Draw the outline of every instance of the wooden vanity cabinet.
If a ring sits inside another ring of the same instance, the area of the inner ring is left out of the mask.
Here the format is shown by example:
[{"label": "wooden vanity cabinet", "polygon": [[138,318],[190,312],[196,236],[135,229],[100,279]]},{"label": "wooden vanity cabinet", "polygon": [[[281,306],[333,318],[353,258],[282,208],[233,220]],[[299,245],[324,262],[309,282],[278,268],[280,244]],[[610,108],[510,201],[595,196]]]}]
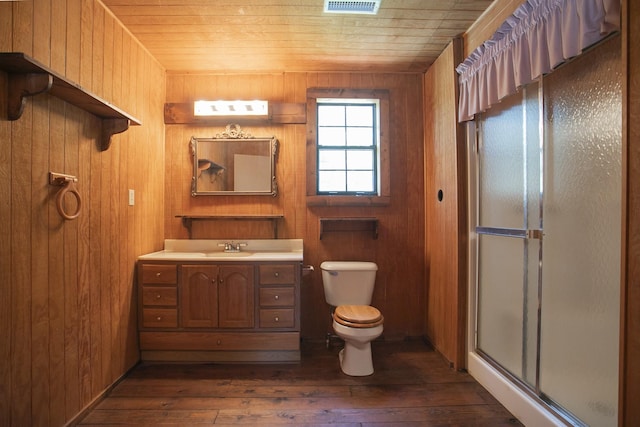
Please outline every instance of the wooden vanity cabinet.
[{"label": "wooden vanity cabinet", "polygon": [[140,271],[139,301],[140,299],[140,328],[176,328],[178,324],[177,293],[177,265],[150,264]]},{"label": "wooden vanity cabinet", "polygon": [[219,268],[214,265],[182,265],[181,268],[180,293],[181,328],[218,328],[218,274]]},{"label": "wooden vanity cabinet", "polygon": [[259,302],[260,306],[259,315],[259,323],[261,328],[294,328],[298,326],[299,320],[296,316],[296,274],[295,265],[289,264],[267,264],[258,266],[259,274]]},{"label": "wooden vanity cabinet", "polygon": [[300,262],[256,262],[252,263],[216,262],[138,261],[139,325],[140,348],[143,360],[195,361],[299,361],[300,319],[299,310],[301,267]]},{"label": "wooden vanity cabinet", "polygon": [[219,328],[253,328],[255,324],[254,307],[255,294],[254,287],[254,265],[236,265],[222,265],[219,270],[218,296],[219,300]]}]

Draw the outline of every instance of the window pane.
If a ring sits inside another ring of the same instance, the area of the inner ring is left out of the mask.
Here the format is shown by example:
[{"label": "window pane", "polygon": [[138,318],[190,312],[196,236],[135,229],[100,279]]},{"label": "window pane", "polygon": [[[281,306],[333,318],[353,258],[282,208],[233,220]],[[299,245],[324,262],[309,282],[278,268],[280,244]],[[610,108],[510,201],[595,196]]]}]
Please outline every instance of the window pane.
[{"label": "window pane", "polygon": [[345,150],[320,150],[319,153],[319,166],[318,164],[320,170],[335,170],[337,169],[344,170],[346,166],[345,163]]},{"label": "window pane", "polygon": [[347,144],[350,146],[370,146],[374,145],[373,136],[373,128],[351,128],[347,128]]},{"label": "window pane", "polygon": [[344,171],[319,171],[318,174],[318,190],[321,192],[328,192],[333,191],[340,192],[344,192],[346,188],[346,177]]},{"label": "window pane", "polygon": [[373,106],[369,105],[364,105],[362,106],[349,106],[346,108],[347,126],[364,126],[373,127]]},{"label": "window pane", "polygon": [[318,145],[323,146],[343,146],[346,144],[345,137],[345,127],[318,127]]},{"label": "window pane", "polygon": [[318,126],[345,126],[345,107],[341,105],[318,105]]},{"label": "window pane", "polygon": [[375,193],[377,189],[377,165],[379,153],[376,148],[377,144],[377,103],[367,100],[361,103],[357,100],[348,100],[344,103],[339,102],[336,98],[317,103],[316,133],[317,161],[317,192],[342,194],[347,193]]},{"label": "window pane", "polygon": [[348,152],[347,153],[347,169],[352,170],[364,170],[371,171],[373,164],[373,152],[368,150],[353,150]]},{"label": "window pane", "polygon": [[369,192],[373,191],[373,173],[370,171],[347,171],[348,186],[347,191]]}]

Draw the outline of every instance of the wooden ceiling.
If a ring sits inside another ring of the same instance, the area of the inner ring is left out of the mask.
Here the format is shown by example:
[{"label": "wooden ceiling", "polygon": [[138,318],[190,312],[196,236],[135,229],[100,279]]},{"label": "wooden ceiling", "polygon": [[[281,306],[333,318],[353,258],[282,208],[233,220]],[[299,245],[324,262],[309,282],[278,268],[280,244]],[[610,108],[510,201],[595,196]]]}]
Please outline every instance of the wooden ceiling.
[{"label": "wooden ceiling", "polygon": [[324,0],[102,0],[110,10],[169,72],[197,72],[201,71],[230,72],[335,71],[424,72],[452,39],[467,30],[490,4],[492,0],[382,0],[377,15],[329,14],[323,12]]}]

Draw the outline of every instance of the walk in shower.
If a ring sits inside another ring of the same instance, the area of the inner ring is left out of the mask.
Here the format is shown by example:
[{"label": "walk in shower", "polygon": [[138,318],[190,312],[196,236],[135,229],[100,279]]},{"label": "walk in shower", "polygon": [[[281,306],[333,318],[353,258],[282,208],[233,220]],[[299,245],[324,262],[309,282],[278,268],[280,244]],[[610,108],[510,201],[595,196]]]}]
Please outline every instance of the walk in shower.
[{"label": "walk in shower", "polygon": [[469,125],[470,229],[470,302],[469,371],[494,394],[507,393],[505,399],[512,399],[516,389],[521,402],[539,409],[545,424],[554,424],[561,419],[574,425],[617,426],[621,233],[622,155],[621,149],[622,85],[620,36],[609,39],[495,105]]}]

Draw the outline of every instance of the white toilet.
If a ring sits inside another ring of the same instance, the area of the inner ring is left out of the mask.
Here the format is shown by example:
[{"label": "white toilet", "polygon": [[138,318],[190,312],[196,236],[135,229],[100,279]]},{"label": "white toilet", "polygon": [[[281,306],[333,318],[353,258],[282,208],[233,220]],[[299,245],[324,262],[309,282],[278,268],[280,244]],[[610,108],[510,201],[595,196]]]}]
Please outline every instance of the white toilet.
[{"label": "white toilet", "polygon": [[345,341],[345,347],[341,350],[339,355],[341,368],[344,373],[351,376],[364,376],[374,374],[370,342],[383,334],[383,317],[379,310],[374,307],[370,306],[374,289],[377,265],[371,262],[341,261],[326,261],[321,264],[324,292],[327,303],[336,309],[333,313],[333,328],[336,334]]}]

